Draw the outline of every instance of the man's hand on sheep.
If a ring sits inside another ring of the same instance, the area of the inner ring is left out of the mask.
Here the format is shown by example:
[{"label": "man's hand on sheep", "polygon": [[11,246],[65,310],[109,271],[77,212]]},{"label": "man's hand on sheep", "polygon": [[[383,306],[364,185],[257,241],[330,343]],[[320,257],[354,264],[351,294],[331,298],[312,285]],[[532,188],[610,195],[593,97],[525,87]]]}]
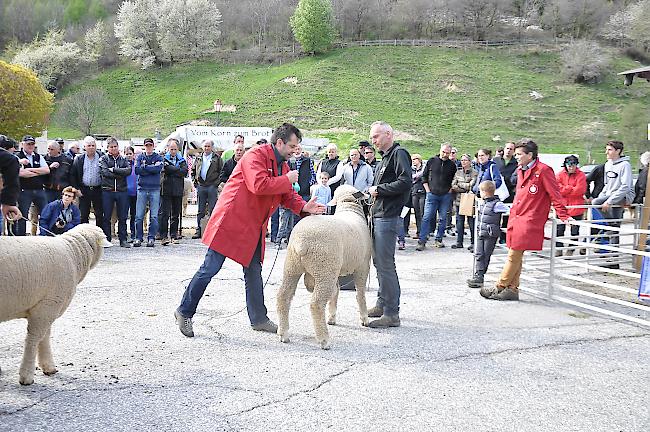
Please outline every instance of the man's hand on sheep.
[{"label": "man's hand on sheep", "polygon": [[297,182],[299,177],[298,171],[296,170],[290,170],[286,175],[292,184]]},{"label": "man's hand on sheep", "polygon": [[326,210],[326,206],[317,202],[316,200],[316,196],[314,196],[303,206],[302,211],[303,212],[313,214],[323,214]]}]

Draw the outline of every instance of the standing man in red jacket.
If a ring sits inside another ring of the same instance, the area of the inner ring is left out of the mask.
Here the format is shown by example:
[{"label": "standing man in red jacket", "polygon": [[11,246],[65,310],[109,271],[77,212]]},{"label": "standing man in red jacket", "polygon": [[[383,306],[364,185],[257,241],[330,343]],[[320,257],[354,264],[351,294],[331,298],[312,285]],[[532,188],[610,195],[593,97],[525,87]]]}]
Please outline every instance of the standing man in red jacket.
[{"label": "standing man in red jacket", "polygon": [[293,125],[286,123],[274,131],[270,144],[260,145],[246,152],[233,171],[222,192],[205,230],[202,240],[208,247],[204,262],[187,287],[180,304],[174,314],[181,333],[187,337],[194,337],[192,318],[209,282],[220,270],[227,257],[243,265],[245,284],[247,310],[251,325],[254,330],[277,333],[277,325],[268,318],[264,302],[261,266],[264,252],[266,229],[269,218],[280,204],[285,208],[303,217],[312,214],[323,214],[326,206],[316,202],[315,197],[306,203],[293,189],[292,184],[298,181],[298,170],[290,171],[286,161],[295,151],[302,137],[301,132]]},{"label": "standing man in red jacket", "polygon": [[538,146],[533,140],[525,138],[521,140],[515,147],[515,156],[518,162],[516,192],[508,223],[506,242],[508,249],[508,258],[500,276],[495,286],[484,286],[480,291],[481,296],[488,299],[501,300],[519,300],[519,282],[522,266],[523,253],[527,250],[541,250],[544,238],[544,225],[548,218],[550,207],[552,202],[558,216],[562,221],[566,221],[569,217],[552,168],[538,161]]}]

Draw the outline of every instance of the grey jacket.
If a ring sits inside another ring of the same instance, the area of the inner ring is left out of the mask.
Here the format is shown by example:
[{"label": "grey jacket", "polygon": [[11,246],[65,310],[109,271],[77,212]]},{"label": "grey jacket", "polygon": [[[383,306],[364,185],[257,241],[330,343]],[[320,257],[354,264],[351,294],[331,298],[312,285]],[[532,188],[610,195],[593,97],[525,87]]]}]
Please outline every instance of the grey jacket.
[{"label": "grey jacket", "polygon": [[629,157],[625,156],[613,161],[609,160],[605,163],[604,172],[604,187],[596,199],[593,200],[593,204],[598,205],[602,204],[606,202],[611,205],[621,205],[633,203],[634,195],[632,169],[629,161]]}]

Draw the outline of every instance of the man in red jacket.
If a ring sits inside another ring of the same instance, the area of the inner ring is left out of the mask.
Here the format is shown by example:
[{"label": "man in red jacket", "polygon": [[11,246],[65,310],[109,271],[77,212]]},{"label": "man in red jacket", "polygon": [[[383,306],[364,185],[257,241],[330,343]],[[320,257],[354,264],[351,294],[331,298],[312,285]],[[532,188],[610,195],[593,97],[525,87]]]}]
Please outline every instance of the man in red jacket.
[{"label": "man in red jacket", "polygon": [[488,299],[501,300],[519,300],[518,290],[522,264],[523,253],[527,250],[541,250],[544,238],[544,225],[548,218],[551,202],[554,207],[558,216],[562,221],[566,221],[569,217],[552,168],[542,163],[537,159],[538,153],[537,143],[529,139],[523,139],[515,146],[515,156],[518,162],[516,192],[508,223],[506,241],[509,250],[507,261],[495,286],[484,286],[480,291],[481,296]]},{"label": "man in red jacket", "polygon": [[261,266],[264,253],[266,228],[269,218],[280,204],[285,208],[303,217],[312,214],[323,214],[326,206],[316,202],[315,197],[307,203],[293,189],[292,184],[298,181],[298,170],[290,171],[286,161],[294,152],[302,137],[301,133],[295,126],[285,123],[273,132],[270,144],[260,145],[246,152],[235,168],[224,188],[206,227],[202,240],[208,247],[204,262],[187,287],[180,304],[174,314],[181,333],[188,337],[193,337],[192,317],[208,284],[221,268],[227,257],[243,265],[245,284],[247,309],[251,326],[255,330],[277,333],[277,325],[268,318],[264,302]]}]

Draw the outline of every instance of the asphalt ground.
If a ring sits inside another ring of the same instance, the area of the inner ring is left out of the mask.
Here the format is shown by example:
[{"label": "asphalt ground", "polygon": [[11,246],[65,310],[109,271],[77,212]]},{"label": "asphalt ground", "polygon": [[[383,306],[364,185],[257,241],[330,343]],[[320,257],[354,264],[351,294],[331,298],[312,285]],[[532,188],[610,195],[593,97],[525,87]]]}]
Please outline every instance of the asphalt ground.
[{"label": "asphalt ground", "polygon": [[[52,343],[58,374],[47,377],[37,370],[33,386],[19,386],[18,374],[26,328],[25,319],[0,323],[0,431],[130,431],[134,430],[197,431],[246,430],[310,431],[333,430],[356,431],[422,430],[461,431],[650,431],[649,329],[590,314],[522,293],[520,302],[505,303],[485,300],[464,283],[471,273],[472,255],[465,250],[440,249],[414,252],[415,240],[407,240],[407,250],[395,254],[402,288],[401,327],[381,330],[360,327],[354,292],[340,292],[337,325],[329,327],[333,348],[324,352],[315,342],[309,309],[310,298],[301,281],[291,308],[290,344],[281,344],[277,335],[252,331],[246,314],[242,268],[229,260],[208,288],[194,320],[195,339],[182,337],[172,316],[187,283],[200,264],[206,249],[196,240],[184,240],[177,246],[131,249],[109,248],[99,265],[82,281],[68,310],[53,326]],[[269,315],[276,322],[275,295],[281,279],[285,252],[268,248],[263,269]],[[377,281],[373,270],[367,296],[369,305],[375,304]]]}]

